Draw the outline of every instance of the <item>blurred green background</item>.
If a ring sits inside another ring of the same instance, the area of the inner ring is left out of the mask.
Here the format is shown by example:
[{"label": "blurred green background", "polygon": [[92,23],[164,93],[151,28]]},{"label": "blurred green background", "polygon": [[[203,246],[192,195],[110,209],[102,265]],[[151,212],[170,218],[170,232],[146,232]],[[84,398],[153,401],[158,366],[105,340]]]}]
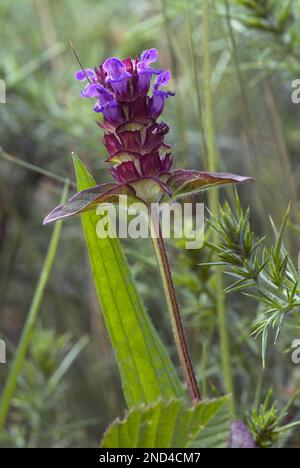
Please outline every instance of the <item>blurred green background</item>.
[{"label": "blurred green background", "polygon": [[[58,203],[62,189],[62,182],[23,167],[9,156],[47,170],[63,178],[74,178],[70,152],[75,151],[90,169],[99,184],[110,178],[104,161],[106,154],[90,103],[78,97],[82,86],[73,78],[78,66],[69,44],[71,40],[84,66],[91,67],[114,55],[122,58],[138,55],[147,48],[156,47],[160,52],[160,66],[172,69],[173,78],[170,88],[176,91],[176,98],[168,100],[163,119],[171,126],[168,142],[173,144],[176,166],[202,169],[205,165],[201,128],[203,124],[203,47],[202,2],[198,0],[12,0],[0,0],[0,78],[6,81],[8,102],[0,105],[0,328],[0,335],[8,344],[8,366],[0,365],[0,390],[3,386],[13,352],[18,341],[53,229],[42,225],[42,219]],[[212,80],[215,132],[220,161],[218,169],[255,176],[255,184],[238,189],[244,206],[251,206],[253,228],[260,234],[271,236],[269,214],[278,223],[292,200],[292,220],[289,227],[288,244],[296,258],[299,249],[300,227],[299,209],[300,141],[299,125],[300,107],[291,102],[292,81],[300,77],[300,54],[299,1],[266,2],[274,8],[254,14],[245,1],[211,1],[211,34],[210,51],[213,68]],[[125,409],[118,373],[93,287],[80,222],[76,219],[64,224],[59,250],[42,305],[38,326],[16,393],[3,445],[23,447],[84,446],[95,447],[108,424]],[[276,398],[283,402],[299,387],[300,367],[292,364],[289,350],[293,339],[300,338],[300,319],[295,316],[275,347],[270,345],[267,369],[262,371],[259,341],[249,337],[257,309],[254,301],[235,295],[227,298],[228,324],[237,398],[241,417],[260,394],[273,387]],[[210,259],[207,251],[185,251],[175,244],[170,246],[173,270],[198,376],[206,376],[210,395],[224,392],[220,366],[220,350],[217,329],[214,269],[197,265]],[[173,355],[171,333],[150,246],[137,242],[124,244],[141,293],[150,314]],[[55,387],[47,388],[47,383],[66,356],[71,356],[71,365],[66,367]],[[233,191],[222,190],[221,197],[233,200]],[[300,402],[296,402],[296,412],[300,412]],[[299,445],[297,433],[293,444]]]}]

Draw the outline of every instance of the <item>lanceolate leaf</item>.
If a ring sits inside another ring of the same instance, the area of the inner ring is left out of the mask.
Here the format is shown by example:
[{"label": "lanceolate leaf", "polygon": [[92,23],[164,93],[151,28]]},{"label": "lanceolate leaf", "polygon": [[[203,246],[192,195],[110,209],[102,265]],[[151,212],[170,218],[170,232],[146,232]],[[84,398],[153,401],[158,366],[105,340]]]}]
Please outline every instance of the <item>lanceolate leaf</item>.
[{"label": "lanceolate leaf", "polygon": [[251,178],[228,173],[223,173],[201,172],[193,170],[175,170],[166,183],[172,192],[172,199],[176,199],[203,191],[209,188],[216,186],[228,184],[237,184],[252,180]]},{"label": "lanceolate leaf", "polygon": [[43,224],[48,224],[58,220],[68,218],[82,213],[89,210],[95,210],[98,205],[102,203],[119,204],[119,196],[123,195],[127,196],[129,200],[140,201],[135,198],[135,193],[133,189],[126,185],[119,185],[111,183],[107,183],[92,187],[92,188],[84,190],[76,194],[72,197],[64,204],[57,206],[45,219]]},{"label": "lanceolate leaf", "polygon": [[[106,324],[113,346],[120,372],[126,401],[129,407],[143,403],[149,403],[154,401],[159,397],[166,399],[183,395],[183,389],[175,370],[166,351],[161,342],[144,308],[136,289],[118,239],[108,238],[98,238],[96,232],[96,226],[100,218],[93,210],[82,214],[82,220],[91,263],[94,281]],[[75,157],[74,159],[79,191],[90,189],[95,183],[80,160]]]},{"label": "lanceolate leaf", "polygon": [[229,397],[202,402],[189,409],[183,399],[173,399],[168,402],[159,401],[150,405],[134,408],[126,414],[123,420],[117,419],[109,428],[105,434],[101,446],[103,448],[202,448],[206,447],[213,448],[227,447],[230,423],[229,408]]}]

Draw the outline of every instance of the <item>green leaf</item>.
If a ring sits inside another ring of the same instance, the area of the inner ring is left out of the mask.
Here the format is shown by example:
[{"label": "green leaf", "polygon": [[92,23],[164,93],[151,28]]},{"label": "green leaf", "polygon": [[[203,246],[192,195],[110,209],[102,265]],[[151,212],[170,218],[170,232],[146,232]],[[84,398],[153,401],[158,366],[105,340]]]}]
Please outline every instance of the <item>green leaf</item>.
[{"label": "green leaf", "polygon": [[107,430],[102,441],[101,448],[206,448],[221,448],[227,446],[230,422],[229,409],[230,397],[224,397],[218,399],[202,402],[188,409],[183,399],[173,399],[168,402],[158,401],[150,405],[134,408],[126,414],[123,420],[117,419]]},{"label": "green leaf", "polygon": [[[177,374],[165,349],[149,318],[135,287],[128,265],[121,249],[119,240],[114,238],[99,238],[96,234],[96,226],[100,218],[96,215],[95,211],[89,211],[82,214],[82,221],[95,284],[99,300],[119,368],[126,400],[129,407],[143,403],[150,403],[160,398],[169,399],[175,396],[179,397],[183,396],[183,389]],[[91,188],[96,184],[79,158],[74,157],[74,161],[79,191]]]},{"label": "green leaf", "polygon": [[243,183],[248,181],[252,181],[253,179],[249,177],[240,176],[235,174],[226,173],[201,172],[193,170],[175,170],[168,179],[166,183],[172,193],[172,199],[174,200],[204,191],[210,188],[222,185]]},{"label": "green leaf", "polygon": [[98,185],[86,190],[81,191],[72,197],[64,204],[58,206],[47,215],[43,223],[44,225],[55,222],[60,219],[66,219],[90,210],[95,210],[98,205],[107,203],[118,205],[120,196],[126,196],[130,202],[135,202],[140,201],[135,197],[135,193],[133,189],[126,185],[119,185],[111,183],[106,183],[104,184]]}]

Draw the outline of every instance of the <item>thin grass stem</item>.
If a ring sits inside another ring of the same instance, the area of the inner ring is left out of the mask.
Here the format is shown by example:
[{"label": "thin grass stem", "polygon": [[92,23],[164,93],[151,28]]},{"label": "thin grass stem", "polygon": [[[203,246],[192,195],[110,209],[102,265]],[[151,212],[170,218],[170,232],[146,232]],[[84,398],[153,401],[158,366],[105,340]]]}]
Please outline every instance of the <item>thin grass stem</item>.
[{"label": "thin grass stem", "polygon": [[[207,137],[208,159],[208,170],[214,172],[218,170],[218,157],[215,142],[215,135],[213,119],[212,91],[211,86],[211,70],[210,47],[210,23],[209,0],[203,0],[203,59],[205,98],[205,128]],[[232,373],[227,325],[225,297],[222,271],[219,268],[216,272],[216,305],[218,318],[222,363],[224,379],[224,386],[227,393],[232,394],[232,405],[231,403],[232,416],[235,416],[234,390]],[[211,213],[216,213],[219,205],[218,191],[214,189],[209,192],[209,205]],[[217,237],[217,233],[212,235]]]},{"label": "thin grass stem", "polygon": [[[60,220],[54,227],[47,253],[40,275],[35,291],[18,347],[12,364],[8,376],[2,395],[0,403],[0,433],[1,433],[6,423],[12,400],[14,396],[19,376],[22,370],[28,349],[31,342],[44,293],[53,266],[57,251],[62,229],[62,223]],[[69,181],[66,181],[64,187],[61,198],[61,203],[65,202],[67,198],[69,187]]]}]

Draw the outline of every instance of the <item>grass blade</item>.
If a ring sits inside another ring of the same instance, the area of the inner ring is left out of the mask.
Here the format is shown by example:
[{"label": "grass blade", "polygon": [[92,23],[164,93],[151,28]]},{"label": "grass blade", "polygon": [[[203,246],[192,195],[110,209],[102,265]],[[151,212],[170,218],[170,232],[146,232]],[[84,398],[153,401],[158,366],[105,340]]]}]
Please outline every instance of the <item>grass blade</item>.
[{"label": "grass blade", "polygon": [[[54,227],[53,232],[46,257],[41,272],[33,298],[27,317],[18,348],[15,355],[2,395],[0,403],[0,434],[5,424],[10,406],[16,389],[18,378],[22,369],[26,354],[31,341],[44,293],[56,256],[62,228],[62,222],[58,222]],[[65,202],[67,198],[69,187],[69,183],[68,179],[65,183],[61,199],[61,203]]]}]

